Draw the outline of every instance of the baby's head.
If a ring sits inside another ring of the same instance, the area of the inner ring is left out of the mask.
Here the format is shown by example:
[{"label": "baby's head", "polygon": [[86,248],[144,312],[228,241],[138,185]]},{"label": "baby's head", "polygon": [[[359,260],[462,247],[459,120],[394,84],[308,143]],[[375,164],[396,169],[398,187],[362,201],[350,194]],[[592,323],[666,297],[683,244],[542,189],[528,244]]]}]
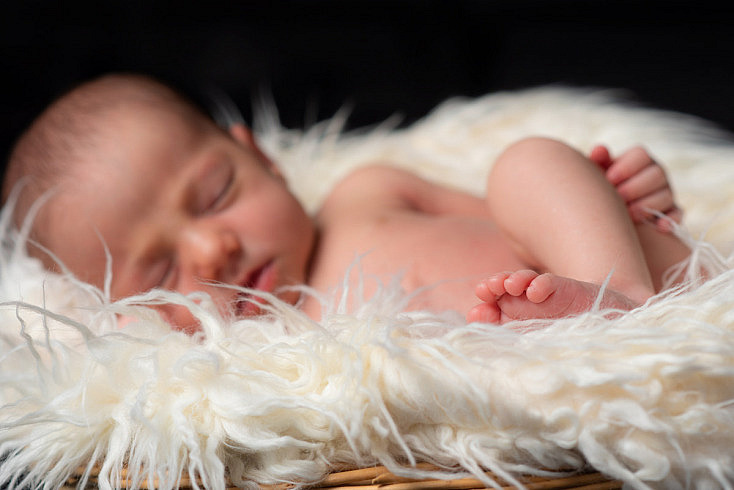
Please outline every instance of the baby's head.
[{"label": "baby's head", "polygon": [[[112,296],[122,297],[157,287],[183,292],[206,291],[222,307],[233,307],[241,313],[251,311],[234,290],[213,286],[211,282],[247,286],[270,292],[283,285],[304,283],[315,235],[312,222],[289,190],[272,162],[260,151],[247,128],[238,124],[225,131],[175,91],[152,79],[134,75],[109,75],[81,85],[50,105],[19,139],[10,157],[3,189],[4,201],[17,183],[23,182],[15,213],[16,224],[21,224],[40,197],[48,197],[34,219],[31,240],[42,246],[29,249],[51,269],[58,269],[57,259],[81,279],[102,286],[107,262],[105,245],[112,258]],[[173,323],[182,328],[191,328],[191,317],[179,308],[163,308]]]}]

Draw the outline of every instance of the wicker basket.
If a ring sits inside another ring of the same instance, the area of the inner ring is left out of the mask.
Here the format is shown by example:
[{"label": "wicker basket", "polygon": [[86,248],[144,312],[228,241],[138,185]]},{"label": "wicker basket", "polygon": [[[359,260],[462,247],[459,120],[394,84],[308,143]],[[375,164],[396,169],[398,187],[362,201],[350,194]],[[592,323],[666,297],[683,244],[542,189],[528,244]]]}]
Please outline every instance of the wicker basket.
[{"label": "wicker basket", "polygon": [[[372,467],[331,473],[323,481],[310,487],[314,489],[343,490],[418,490],[440,489],[453,490],[486,489],[485,483],[473,478],[464,478],[453,480],[417,480],[396,476],[382,466]],[[569,476],[565,475],[557,477],[541,477],[529,476],[520,479],[528,490],[553,489],[603,490],[622,488],[622,482],[609,479],[599,472],[587,472]],[[82,473],[82,469],[67,482],[65,489],[78,488],[79,480]],[[286,490],[293,487],[288,484],[262,486],[262,490]],[[180,489],[189,489],[194,487],[188,478],[182,478]],[[487,474],[497,480],[506,489],[517,488],[513,485],[505,484],[489,471]],[[88,482],[86,488],[97,488],[97,479],[93,476]],[[420,467],[427,470],[434,469],[431,465],[424,464]],[[126,487],[130,482],[123,481],[121,486]],[[141,488],[149,488],[145,482]]]}]

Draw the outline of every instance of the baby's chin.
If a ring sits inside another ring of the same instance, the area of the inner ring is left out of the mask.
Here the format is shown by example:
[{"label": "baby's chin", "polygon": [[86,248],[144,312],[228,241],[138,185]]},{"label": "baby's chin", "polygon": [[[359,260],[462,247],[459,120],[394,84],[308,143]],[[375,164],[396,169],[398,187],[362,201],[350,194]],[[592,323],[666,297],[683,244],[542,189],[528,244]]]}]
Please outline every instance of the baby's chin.
[{"label": "baby's chin", "polygon": [[[266,302],[265,298],[242,293],[233,298],[224,299],[220,298],[214,298],[222,318],[250,318],[262,315],[266,312],[262,305]],[[172,329],[189,335],[193,335],[202,332],[201,321],[185,306],[172,303],[151,306]],[[301,292],[291,289],[285,288],[277,294],[279,300],[294,306],[301,302]],[[119,328],[124,328],[135,321],[134,317],[121,316],[117,323]]]},{"label": "baby's chin", "polygon": [[[246,318],[265,314],[265,310],[261,307],[268,301],[265,299],[256,295],[244,294],[240,294],[234,306],[234,313],[237,318]],[[284,288],[276,292],[276,295],[280,301],[293,306],[299,304],[302,294],[298,291]]]},{"label": "baby's chin", "polygon": [[193,335],[202,331],[201,323],[191,312],[189,309],[182,305],[169,304],[154,307],[161,315],[166,322],[170,325],[172,329],[189,335]]}]

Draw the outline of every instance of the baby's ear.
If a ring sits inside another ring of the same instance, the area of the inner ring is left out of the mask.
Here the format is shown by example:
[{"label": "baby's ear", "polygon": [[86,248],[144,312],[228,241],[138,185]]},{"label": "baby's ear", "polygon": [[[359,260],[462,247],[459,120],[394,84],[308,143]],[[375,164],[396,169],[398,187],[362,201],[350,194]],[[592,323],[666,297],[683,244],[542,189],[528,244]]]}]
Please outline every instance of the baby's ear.
[{"label": "baby's ear", "polygon": [[252,132],[248,127],[241,123],[235,123],[229,127],[229,132],[232,137],[237,141],[244,145],[249,147],[253,147],[257,148]]},{"label": "baby's ear", "polygon": [[242,145],[252,150],[258,157],[261,162],[275,175],[282,178],[282,175],[276,164],[261,150],[255,139],[251,130],[243,124],[237,123],[230,126],[229,131],[232,137]]}]

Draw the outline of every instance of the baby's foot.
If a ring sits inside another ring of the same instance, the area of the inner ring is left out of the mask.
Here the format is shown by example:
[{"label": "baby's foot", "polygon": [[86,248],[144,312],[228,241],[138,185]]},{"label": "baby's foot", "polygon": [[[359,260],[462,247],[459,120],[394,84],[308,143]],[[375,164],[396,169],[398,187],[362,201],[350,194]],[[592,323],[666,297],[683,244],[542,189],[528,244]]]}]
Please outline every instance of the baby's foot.
[{"label": "baby's foot", "polygon": [[[560,318],[590,310],[597,299],[601,288],[597,285],[551,274],[539,274],[528,269],[515,272],[506,272],[494,274],[479,284],[474,292],[483,302],[472,309],[467,316],[468,322],[504,323],[513,320],[519,320],[545,318]],[[601,308],[612,308],[630,310],[638,305],[622,294],[606,289],[601,302]]]}]

